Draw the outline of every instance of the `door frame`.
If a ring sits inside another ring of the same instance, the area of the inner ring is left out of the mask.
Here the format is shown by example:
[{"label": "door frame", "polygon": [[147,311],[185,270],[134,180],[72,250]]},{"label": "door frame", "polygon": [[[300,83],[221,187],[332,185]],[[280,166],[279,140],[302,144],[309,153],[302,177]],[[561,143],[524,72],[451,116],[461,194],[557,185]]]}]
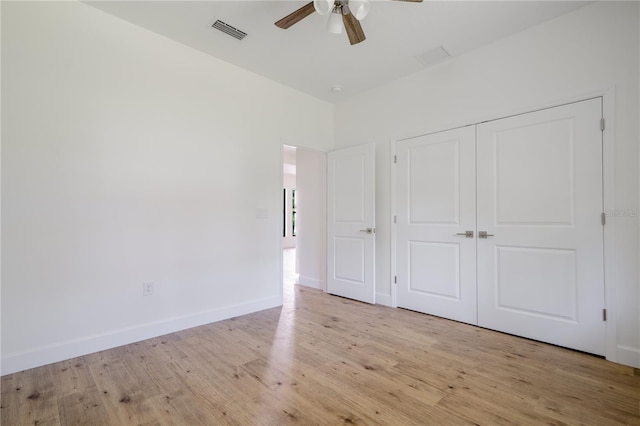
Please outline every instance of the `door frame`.
[{"label": "door frame", "polygon": [[[395,280],[397,273],[397,234],[394,219],[397,214],[397,171],[395,160],[397,154],[396,147],[397,143],[404,140],[420,136],[434,134],[450,130],[541,110],[600,97],[602,98],[602,115],[605,119],[605,127],[602,133],[603,143],[602,167],[603,191],[603,212],[612,212],[615,207],[615,135],[614,131],[615,115],[615,85],[570,97],[561,98],[540,104],[511,109],[507,109],[502,113],[498,113],[487,116],[467,119],[463,121],[427,127],[422,131],[399,135],[390,139],[390,226],[391,261],[390,270],[391,306],[397,309],[397,287]],[[623,348],[619,348],[617,340],[616,299],[616,285],[614,269],[616,255],[614,241],[616,220],[615,215],[607,215],[604,230],[604,239],[603,243],[604,255],[604,297],[607,314],[605,344],[605,356],[608,361],[617,362],[621,359]]]}]

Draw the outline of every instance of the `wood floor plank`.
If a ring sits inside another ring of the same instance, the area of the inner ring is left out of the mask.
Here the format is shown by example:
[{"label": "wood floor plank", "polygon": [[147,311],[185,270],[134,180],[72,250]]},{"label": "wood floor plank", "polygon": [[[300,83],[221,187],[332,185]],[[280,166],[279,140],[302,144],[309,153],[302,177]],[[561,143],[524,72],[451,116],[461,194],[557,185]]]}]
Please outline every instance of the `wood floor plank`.
[{"label": "wood floor plank", "polygon": [[3,425],[51,424],[112,425],[331,425],[336,424],[399,425],[531,424],[640,425],[640,376],[636,369],[612,363],[598,357],[402,309],[393,309],[331,296],[317,290],[297,286],[287,296],[282,306],[2,377],[0,421]]},{"label": "wood floor plank", "polygon": [[[57,400],[60,396],[56,394],[55,377],[56,365],[49,365],[14,374],[10,386],[5,387],[4,379],[1,398],[2,414],[1,424],[11,424],[4,422],[5,410],[9,414],[8,418],[19,424],[55,425],[60,423]],[[17,416],[10,412],[17,409]]]},{"label": "wood floor plank", "polygon": [[379,416],[383,413],[394,420],[383,424],[465,424],[469,423],[453,412],[448,413],[432,405],[433,402],[431,392],[422,394],[427,402],[406,393],[407,386],[391,383],[369,370],[361,370],[356,367],[340,363],[334,363],[324,366],[319,372],[323,378],[332,380],[334,384],[341,381],[351,390],[347,393],[358,394],[362,398],[366,400],[365,411],[371,417]]},{"label": "wood floor plank", "polygon": [[[307,404],[312,401],[311,416],[305,413],[302,424],[367,424],[371,425],[380,424],[398,424],[403,417],[398,415],[398,411],[386,410],[369,397],[357,389],[343,376],[323,374],[323,368],[317,368],[296,374],[291,382],[284,382],[279,386],[273,388],[275,395],[280,398],[288,398],[294,392]],[[328,367],[330,362],[323,366]]]},{"label": "wood floor plank", "polygon": [[246,424],[251,419],[240,411],[232,411],[236,404],[232,397],[222,394],[219,385],[210,382],[201,376],[195,370],[185,369],[177,363],[186,361],[184,359],[168,365],[168,370],[176,373],[176,381],[160,395],[149,401],[155,414],[154,419],[159,420],[159,424],[180,425],[193,425],[222,424],[241,425]]},{"label": "wood floor plank", "polygon": [[79,392],[68,394],[59,398],[57,402],[60,415],[60,423],[64,425],[110,425],[115,424],[121,419],[114,414],[110,407],[105,405],[105,401],[104,394],[95,387],[91,387]]}]

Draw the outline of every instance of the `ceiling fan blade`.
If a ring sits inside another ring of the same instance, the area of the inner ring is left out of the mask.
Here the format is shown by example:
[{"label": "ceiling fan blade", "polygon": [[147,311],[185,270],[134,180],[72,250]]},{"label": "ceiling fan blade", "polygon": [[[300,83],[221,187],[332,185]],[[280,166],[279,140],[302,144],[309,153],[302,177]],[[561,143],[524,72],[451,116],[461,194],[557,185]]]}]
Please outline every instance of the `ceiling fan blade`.
[{"label": "ceiling fan blade", "polygon": [[282,29],[286,29],[290,27],[311,14],[315,11],[314,6],[312,1],[304,6],[276,22],[275,25]]},{"label": "ceiling fan blade", "polygon": [[360,23],[355,17],[349,10],[346,5],[342,7],[343,17],[343,22],[351,45],[358,44],[366,39],[364,32]]}]

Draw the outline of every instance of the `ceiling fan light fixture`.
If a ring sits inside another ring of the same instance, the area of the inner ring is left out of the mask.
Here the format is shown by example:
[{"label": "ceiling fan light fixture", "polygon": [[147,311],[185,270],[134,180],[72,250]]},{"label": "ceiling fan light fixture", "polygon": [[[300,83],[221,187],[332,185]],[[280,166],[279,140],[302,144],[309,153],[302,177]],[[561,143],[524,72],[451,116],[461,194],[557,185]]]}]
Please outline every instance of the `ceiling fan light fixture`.
[{"label": "ceiling fan light fixture", "polygon": [[368,14],[370,10],[371,6],[369,0],[349,0],[349,8],[354,17],[359,21],[365,18]]},{"label": "ceiling fan light fixture", "polygon": [[336,6],[334,6],[333,10],[330,16],[328,21],[327,28],[328,32],[334,34],[341,34],[343,30],[343,23],[341,9]]},{"label": "ceiling fan light fixture", "polygon": [[313,0],[313,4],[315,11],[321,15],[325,15],[331,12],[334,7],[335,0]]}]

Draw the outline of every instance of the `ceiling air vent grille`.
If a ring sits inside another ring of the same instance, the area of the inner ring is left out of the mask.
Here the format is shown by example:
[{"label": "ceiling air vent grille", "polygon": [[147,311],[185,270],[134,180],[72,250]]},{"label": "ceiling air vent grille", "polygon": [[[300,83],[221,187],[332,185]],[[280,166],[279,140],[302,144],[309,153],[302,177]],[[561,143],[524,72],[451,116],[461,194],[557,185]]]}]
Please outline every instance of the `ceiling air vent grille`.
[{"label": "ceiling air vent grille", "polygon": [[436,64],[445,60],[452,56],[449,50],[444,46],[440,46],[427,51],[420,55],[415,57],[423,66],[428,67]]},{"label": "ceiling air vent grille", "polygon": [[212,25],[212,27],[225,33],[239,40],[241,40],[248,35],[244,32],[220,20],[216,20]]}]

